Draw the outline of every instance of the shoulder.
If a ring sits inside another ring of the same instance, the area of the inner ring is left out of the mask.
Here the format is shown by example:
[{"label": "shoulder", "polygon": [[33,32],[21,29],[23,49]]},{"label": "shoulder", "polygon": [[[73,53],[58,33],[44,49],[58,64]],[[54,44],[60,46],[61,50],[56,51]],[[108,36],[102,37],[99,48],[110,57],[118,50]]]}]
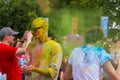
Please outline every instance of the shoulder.
[{"label": "shoulder", "polygon": [[86,46],[85,49],[86,51],[90,51],[98,53],[106,53],[105,48],[104,50],[101,46],[95,47],[97,46]]},{"label": "shoulder", "polygon": [[71,53],[71,56],[77,55],[81,55],[83,52],[83,51],[82,47],[77,47],[73,49]]},{"label": "shoulder", "polygon": [[2,49],[6,50],[9,49],[9,50],[18,49],[18,48],[11,46],[9,46],[5,44],[2,44],[0,45]]},{"label": "shoulder", "polygon": [[56,47],[61,47],[61,45],[57,42],[53,40],[49,40],[49,41],[44,44],[46,45],[50,45]]},{"label": "shoulder", "polygon": [[[15,52],[19,49],[17,48],[3,44],[1,45],[0,46],[0,50],[1,48],[0,53],[4,53],[0,55],[4,55],[7,57],[10,57],[15,55]],[[8,55],[8,53],[9,53],[9,54]],[[2,57],[3,57],[4,56],[2,56]]]}]

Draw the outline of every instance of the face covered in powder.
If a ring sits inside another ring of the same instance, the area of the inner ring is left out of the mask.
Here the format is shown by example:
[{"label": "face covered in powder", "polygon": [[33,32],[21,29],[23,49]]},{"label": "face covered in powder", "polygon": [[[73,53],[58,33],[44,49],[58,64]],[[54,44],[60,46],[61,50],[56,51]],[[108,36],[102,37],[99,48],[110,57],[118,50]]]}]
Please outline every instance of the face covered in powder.
[{"label": "face covered in powder", "polygon": [[31,27],[33,32],[34,38],[39,40],[41,43],[42,41],[42,43],[47,41],[48,39],[47,33],[48,29],[48,23],[44,18],[40,17],[39,17],[35,19],[34,19],[32,23],[32,27]]}]

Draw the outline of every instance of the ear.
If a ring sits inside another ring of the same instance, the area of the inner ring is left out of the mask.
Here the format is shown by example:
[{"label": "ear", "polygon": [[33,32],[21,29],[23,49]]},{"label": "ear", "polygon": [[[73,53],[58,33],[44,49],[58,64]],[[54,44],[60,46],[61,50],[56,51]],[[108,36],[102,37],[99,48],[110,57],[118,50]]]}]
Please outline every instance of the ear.
[{"label": "ear", "polygon": [[4,39],[8,39],[10,35],[6,34],[4,37]]}]

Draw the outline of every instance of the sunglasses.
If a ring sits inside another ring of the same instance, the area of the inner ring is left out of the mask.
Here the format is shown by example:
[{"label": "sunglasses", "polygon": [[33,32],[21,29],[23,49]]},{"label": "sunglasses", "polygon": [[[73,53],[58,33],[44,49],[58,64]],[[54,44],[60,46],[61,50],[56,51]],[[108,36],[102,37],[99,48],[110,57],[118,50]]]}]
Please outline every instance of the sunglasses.
[{"label": "sunglasses", "polygon": [[41,27],[35,28],[31,28],[31,31],[34,32],[39,29],[43,28],[42,25]]}]

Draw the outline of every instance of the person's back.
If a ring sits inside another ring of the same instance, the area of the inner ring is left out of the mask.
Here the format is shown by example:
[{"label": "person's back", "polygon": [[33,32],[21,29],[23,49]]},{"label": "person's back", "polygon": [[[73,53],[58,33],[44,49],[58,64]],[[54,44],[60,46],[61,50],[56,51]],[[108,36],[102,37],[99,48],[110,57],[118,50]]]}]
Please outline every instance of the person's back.
[{"label": "person's back", "polygon": [[[102,47],[85,46],[84,46],[80,47],[74,49],[68,62],[69,64],[73,65],[72,70],[73,68],[72,72],[74,73],[71,73],[75,76],[73,76],[73,80],[100,80],[100,77],[101,67],[104,63],[105,62],[110,59],[109,55],[107,54],[106,53]],[[103,55],[105,56],[102,56]]]}]

